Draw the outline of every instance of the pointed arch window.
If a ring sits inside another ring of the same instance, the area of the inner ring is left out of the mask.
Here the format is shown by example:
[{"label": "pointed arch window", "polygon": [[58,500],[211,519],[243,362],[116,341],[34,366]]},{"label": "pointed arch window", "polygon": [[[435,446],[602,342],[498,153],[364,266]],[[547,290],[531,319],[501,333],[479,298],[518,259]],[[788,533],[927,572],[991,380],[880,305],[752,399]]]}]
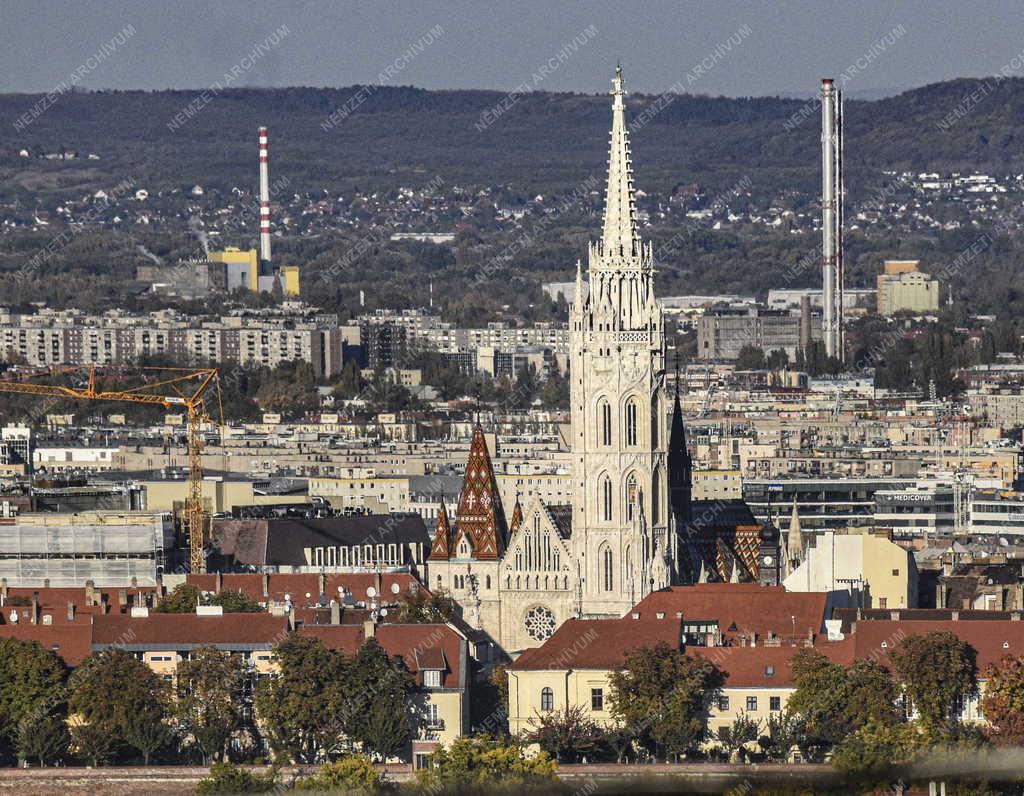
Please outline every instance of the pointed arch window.
[{"label": "pointed arch window", "polygon": [[606,475],[603,480],[601,489],[602,493],[601,497],[602,503],[602,520],[608,522],[612,522],[613,487],[610,477]]},{"label": "pointed arch window", "polygon": [[607,399],[602,399],[598,402],[599,439],[600,445],[606,447],[611,446],[612,442],[612,413],[611,406]]},{"label": "pointed arch window", "polygon": [[651,448],[656,450],[659,445],[660,435],[659,422],[660,424],[660,417],[659,400],[657,394],[652,398],[651,407]]},{"label": "pointed arch window", "polygon": [[632,447],[638,445],[637,424],[638,413],[636,401],[631,397],[625,404],[625,445]]},{"label": "pointed arch window", "polygon": [[600,582],[604,591],[609,592],[614,590],[613,554],[610,547],[606,544],[602,547],[599,558],[601,569],[601,575]]},{"label": "pointed arch window", "polygon": [[633,521],[637,514],[637,504],[639,492],[637,479],[635,473],[632,473],[628,476],[625,488],[625,495],[626,517],[627,522]]},{"label": "pointed arch window", "polygon": [[661,474],[660,470],[656,470],[652,481],[651,490],[651,496],[652,500],[651,509],[651,522],[656,525],[660,523],[661,519],[661,488],[660,484],[661,478]]}]

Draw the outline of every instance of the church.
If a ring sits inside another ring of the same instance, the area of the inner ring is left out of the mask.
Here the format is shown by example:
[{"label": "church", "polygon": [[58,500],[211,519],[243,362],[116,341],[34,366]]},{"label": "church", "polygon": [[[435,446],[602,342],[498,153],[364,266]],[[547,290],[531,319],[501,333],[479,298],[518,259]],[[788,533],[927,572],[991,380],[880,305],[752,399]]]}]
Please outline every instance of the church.
[{"label": "church", "polygon": [[619,617],[652,591],[684,582],[739,579],[770,582],[771,567],[758,567],[759,561],[777,560],[778,534],[757,525],[733,527],[731,539],[718,510],[713,523],[703,523],[704,509],[691,501],[691,468],[678,396],[670,410],[666,384],[664,323],[653,289],[654,265],[652,245],[639,239],[622,73],[617,69],[612,88],[612,120],[605,211],[601,238],[589,245],[586,281],[581,262],[577,263],[575,300],[570,310],[570,392],[573,495],[571,505],[547,505],[539,496],[513,506],[508,515],[502,506],[483,429],[475,428],[454,524],[441,505],[426,569],[427,588],[447,591],[461,607],[463,619],[511,653],[541,644],[565,619]]}]

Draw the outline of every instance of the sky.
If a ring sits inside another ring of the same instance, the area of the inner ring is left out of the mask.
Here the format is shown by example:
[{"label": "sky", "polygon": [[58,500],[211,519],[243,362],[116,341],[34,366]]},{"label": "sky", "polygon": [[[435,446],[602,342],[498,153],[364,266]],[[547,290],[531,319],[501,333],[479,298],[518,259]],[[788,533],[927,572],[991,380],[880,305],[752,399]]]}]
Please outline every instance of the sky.
[{"label": "sky", "polygon": [[1020,0],[910,0],[906,2],[781,0],[777,2],[593,0],[589,3],[523,0],[513,3],[461,0],[412,2],[299,0],[190,2],[183,0],[0,0],[0,92],[44,92],[67,86],[126,89],[205,88],[212,86],[346,86],[375,83],[442,89],[548,90],[592,93],[605,91],[616,62],[621,62],[629,89],[647,93],[677,90],[718,96],[813,95],[820,77],[845,75],[847,96],[878,96],[957,77],[983,77],[1001,72],[1024,77],[1024,17]]}]

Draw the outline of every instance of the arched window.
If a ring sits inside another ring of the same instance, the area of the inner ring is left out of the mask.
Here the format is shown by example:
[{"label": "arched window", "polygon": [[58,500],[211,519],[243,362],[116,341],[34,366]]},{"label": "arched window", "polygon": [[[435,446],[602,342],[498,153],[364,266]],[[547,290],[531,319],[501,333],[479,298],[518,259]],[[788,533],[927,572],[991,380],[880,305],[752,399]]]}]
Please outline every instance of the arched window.
[{"label": "arched window", "polygon": [[602,519],[607,522],[612,521],[612,513],[613,491],[612,483],[610,477],[606,475],[602,482]]},{"label": "arched window", "polygon": [[598,404],[599,438],[599,444],[606,447],[612,445],[612,412],[610,403],[605,399],[601,399]]},{"label": "arched window", "polygon": [[637,405],[634,399],[630,398],[626,403],[625,408],[625,444],[631,447],[637,445]]},{"label": "arched window", "polygon": [[611,592],[614,588],[613,556],[611,548],[608,545],[604,545],[601,551],[599,559],[601,564],[601,583],[604,591]]},{"label": "arched window", "polygon": [[660,515],[661,509],[660,502],[660,484],[661,474],[659,470],[656,470],[652,481],[651,490],[652,503],[651,506],[651,522],[656,525],[660,522]]},{"label": "arched window", "polygon": [[627,522],[633,521],[636,514],[636,509],[638,497],[638,488],[637,479],[635,473],[631,473],[627,479],[625,490],[625,495],[626,517]]},{"label": "arched window", "polygon": [[652,398],[651,407],[651,445],[654,449],[658,448],[660,435],[659,431],[660,415],[659,403],[658,396],[656,395]]},{"label": "arched window", "polygon": [[625,552],[623,574],[626,583],[632,576],[632,552],[631,545],[627,545]]},{"label": "arched window", "polygon": [[553,711],[554,707],[553,690],[549,687],[544,687],[541,692],[541,710],[545,712],[549,712]]}]

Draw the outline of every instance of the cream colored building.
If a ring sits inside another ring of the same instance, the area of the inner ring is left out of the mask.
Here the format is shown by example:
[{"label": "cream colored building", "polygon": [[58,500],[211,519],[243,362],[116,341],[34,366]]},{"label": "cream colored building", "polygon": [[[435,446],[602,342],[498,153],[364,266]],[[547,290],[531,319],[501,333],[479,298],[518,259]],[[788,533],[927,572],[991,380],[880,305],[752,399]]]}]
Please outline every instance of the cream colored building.
[{"label": "cream colored building", "polygon": [[365,468],[350,468],[338,477],[311,477],[308,482],[308,494],[325,497],[335,509],[367,509],[374,513],[398,511],[409,504],[410,486],[409,476],[382,474],[373,469]]},{"label": "cream colored building", "polygon": [[885,608],[913,608],[917,601],[917,569],[913,553],[892,542],[885,533],[862,532],[838,533],[828,531],[812,538],[805,547],[802,560],[784,579],[783,584],[787,591],[829,593],[831,606],[838,607]]},{"label": "cream colored building", "polygon": [[885,261],[884,271],[877,279],[877,310],[880,315],[892,315],[900,311],[909,311],[917,313],[937,312],[939,305],[939,282],[918,270],[919,261]]},{"label": "cream colored building", "polygon": [[[290,503],[307,503],[309,498],[305,495],[259,495],[254,492],[253,481],[237,481],[218,478],[207,478],[202,481],[202,497],[204,509],[207,513],[229,513],[237,506]],[[161,512],[179,509],[183,506],[187,496],[188,484],[186,480],[154,480],[139,482],[145,493],[145,506],[148,510]]]},{"label": "cream colored building", "polygon": [[692,474],[692,500],[699,501],[725,500],[742,499],[742,480],[741,473],[736,470],[694,470]]}]

